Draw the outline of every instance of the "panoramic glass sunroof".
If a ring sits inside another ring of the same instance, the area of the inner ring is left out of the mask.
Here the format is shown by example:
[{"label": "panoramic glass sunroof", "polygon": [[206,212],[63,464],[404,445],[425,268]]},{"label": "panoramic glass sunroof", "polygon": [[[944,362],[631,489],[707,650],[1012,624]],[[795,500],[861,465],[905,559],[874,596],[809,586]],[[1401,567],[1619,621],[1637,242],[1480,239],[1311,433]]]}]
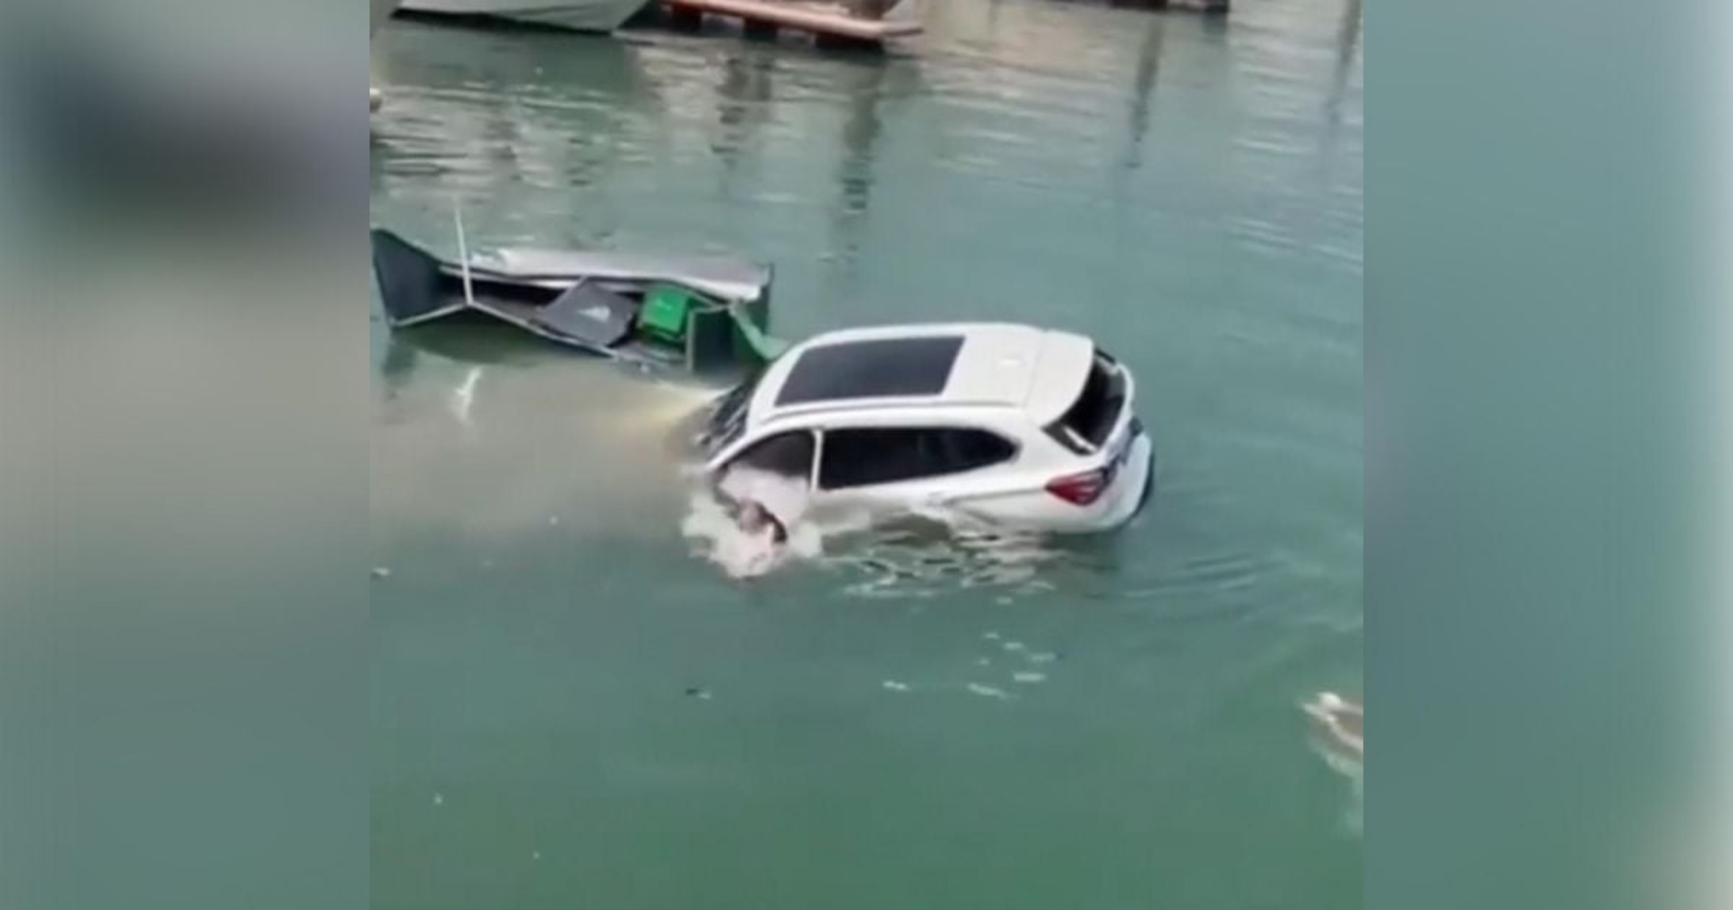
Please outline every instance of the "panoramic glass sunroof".
[{"label": "panoramic glass sunroof", "polygon": [[775,400],[780,405],[863,398],[933,396],[943,392],[964,341],[961,336],[936,336],[851,342],[815,347],[801,354]]}]

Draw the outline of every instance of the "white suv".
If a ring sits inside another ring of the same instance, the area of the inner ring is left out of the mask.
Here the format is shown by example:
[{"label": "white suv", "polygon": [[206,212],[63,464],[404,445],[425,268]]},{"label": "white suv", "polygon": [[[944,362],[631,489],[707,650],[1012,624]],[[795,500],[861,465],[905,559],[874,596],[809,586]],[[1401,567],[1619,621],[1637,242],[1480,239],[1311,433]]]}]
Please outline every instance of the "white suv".
[{"label": "white suv", "polygon": [[937,507],[1016,527],[1075,533],[1105,531],[1122,525],[1139,512],[1153,487],[1153,446],[1133,412],[1135,383],[1129,371],[1080,335],[1016,325],[958,324],[848,330],[822,335],[790,349],[759,375],[721,398],[703,436],[706,473],[717,482],[737,465],[806,480],[811,490],[810,510],[819,516],[834,512],[896,513]]}]

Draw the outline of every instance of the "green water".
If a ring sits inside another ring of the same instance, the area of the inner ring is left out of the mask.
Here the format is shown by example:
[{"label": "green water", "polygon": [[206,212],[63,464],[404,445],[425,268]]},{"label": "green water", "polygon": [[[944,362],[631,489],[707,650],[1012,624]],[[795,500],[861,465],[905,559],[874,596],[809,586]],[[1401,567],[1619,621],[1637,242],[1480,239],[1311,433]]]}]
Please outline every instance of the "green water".
[{"label": "green water", "polygon": [[695,397],[507,334],[434,332],[396,340],[373,318],[372,563],[392,570],[372,586],[372,901],[387,908],[1359,907],[1363,847],[1354,785],[1312,751],[1297,703],[1320,689],[1361,691],[1363,221],[1360,17],[1357,0],[1245,1],[1230,22],[1037,0],[928,2],[928,34],[882,59],[648,31],[615,40],[392,23],[374,48],[375,81],[388,95],[373,123],[372,220],[451,252],[451,202],[461,198],[473,243],[734,252],[776,263],[776,330],[789,337],[862,322],[1013,318],[1091,332],[1135,370],[1161,462],[1153,509],[1118,539],[1068,545],[878,532],[830,541],[827,557],[746,585],[725,579],[680,533],[689,505],[667,437]]}]

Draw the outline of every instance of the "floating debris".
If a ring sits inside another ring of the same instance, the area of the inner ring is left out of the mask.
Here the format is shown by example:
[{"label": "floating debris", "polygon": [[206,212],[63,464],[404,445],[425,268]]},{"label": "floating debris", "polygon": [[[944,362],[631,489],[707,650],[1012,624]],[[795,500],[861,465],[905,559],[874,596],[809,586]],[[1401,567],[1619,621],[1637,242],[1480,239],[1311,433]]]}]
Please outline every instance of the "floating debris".
[{"label": "floating debris", "polygon": [[1019,641],[1008,641],[1003,644],[1004,651],[1013,652],[1019,652],[1027,650],[1025,644]]},{"label": "floating debris", "polygon": [[1008,606],[1013,604],[1014,602],[1013,598],[1008,596],[1001,596],[995,599],[996,604],[1002,606]]},{"label": "floating debris", "polygon": [[444,803],[444,799],[443,795],[439,793],[434,793],[432,800],[434,806],[442,806]]},{"label": "floating debris", "polygon": [[991,665],[991,659],[986,657],[980,657],[974,662],[979,666],[986,667]]},{"label": "floating debris", "polygon": [[371,574],[373,578],[382,580],[391,577],[392,573],[391,568],[380,566],[382,567],[376,567],[371,570]]},{"label": "floating debris", "polygon": [[1014,673],[1012,678],[1015,682],[1023,684],[1033,684],[1045,681],[1047,677],[1045,673],[1023,671]]},{"label": "floating debris", "polygon": [[542,854],[538,851],[532,851],[532,860],[538,861],[542,858]]},{"label": "floating debris", "polygon": [[685,694],[690,697],[694,697],[703,700],[710,700],[713,694],[705,688],[693,686],[685,689]]},{"label": "floating debris", "polygon": [[1039,664],[1043,664],[1052,663],[1058,660],[1059,654],[1052,652],[1031,652],[1026,655],[1027,660],[1032,663]]},{"label": "floating debris", "polygon": [[983,639],[987,640],[996,641],[1000,639],[1001,637],[1000,633],[996,631],[990,631],[983,633]]},{"label": "floating debris", "polygon": [[890,691],[899,692],[907,692],[911,690],[911,686],[905,683],[887,679],[882,682],[883,688]]},{"label": "floating debris", "polygon": [[970,692],[980,696],[993,698],[1006,699],[1010,697],[1008,693],[1002,689],[977,683],[969,683],[966,688]]},{"label": "floating debris", "polygon": [[548,522],[549,526],[558,526],[560,522],[559,516],[555,515],[549,517]]}]

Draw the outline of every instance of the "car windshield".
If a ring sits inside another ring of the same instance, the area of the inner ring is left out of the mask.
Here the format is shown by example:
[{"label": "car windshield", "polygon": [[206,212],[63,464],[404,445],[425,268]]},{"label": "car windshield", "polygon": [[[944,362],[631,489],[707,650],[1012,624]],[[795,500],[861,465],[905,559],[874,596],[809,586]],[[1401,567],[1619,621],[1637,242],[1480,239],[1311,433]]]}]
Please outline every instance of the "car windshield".
[{"label": "car windshield", "polygon": [[1088,454],[1103,445],[1117,423],[1125,403],[1126,384],[1123,372],[1112,358],[1104,353],[1098,352],[1082,391],[1067,413],[1057,422],[1047,428],[1048,434],[1079,454]]},{"label": "car windshield", "polygon": [[704,431],[699,438],[706,457],[712,457],[738,439],[745,430],[749,406],[764,372],[760,372],[723,395],[717,401]]}]

